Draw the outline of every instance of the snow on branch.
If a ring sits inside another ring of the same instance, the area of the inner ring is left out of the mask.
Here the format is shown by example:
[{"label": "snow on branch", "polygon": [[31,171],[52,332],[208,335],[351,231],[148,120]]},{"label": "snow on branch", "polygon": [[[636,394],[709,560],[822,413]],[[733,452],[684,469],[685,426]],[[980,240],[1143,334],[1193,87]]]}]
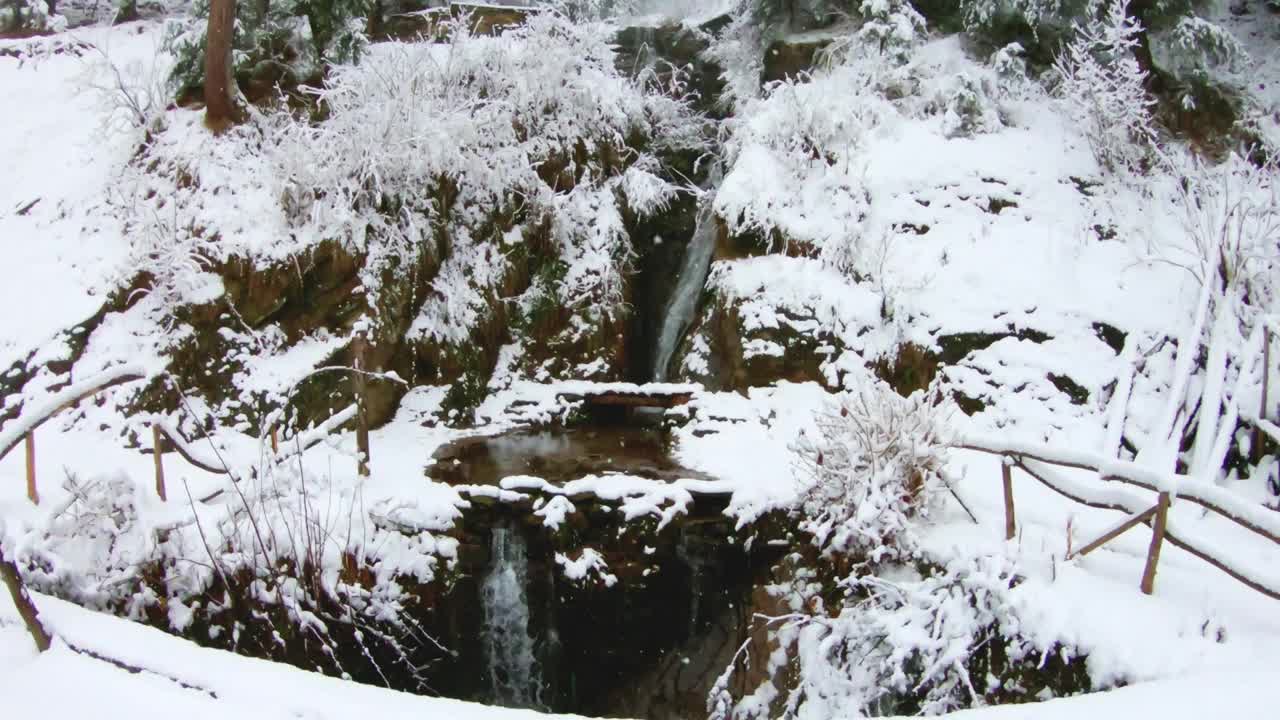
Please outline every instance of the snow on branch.
[{"label": "snow on branch", "polygon": [[142,365],[124,364],[109,369],[68,386],[46,398],[33,408],[24,407],[24,412],[0,431],[0,458],[4,457],[14,447],[29,433],[58,413],[103,390],[113,386],[149,377]]},{"label": "snow on branch", "polygon": [[155,424],[160,429],[161,433],[173,443],[174,448],[187,462],[204,471],[216,474],[227,474],[231,472],[219,458],[211,458],[189,443],[175,427],[166,421],[157,420]]}]

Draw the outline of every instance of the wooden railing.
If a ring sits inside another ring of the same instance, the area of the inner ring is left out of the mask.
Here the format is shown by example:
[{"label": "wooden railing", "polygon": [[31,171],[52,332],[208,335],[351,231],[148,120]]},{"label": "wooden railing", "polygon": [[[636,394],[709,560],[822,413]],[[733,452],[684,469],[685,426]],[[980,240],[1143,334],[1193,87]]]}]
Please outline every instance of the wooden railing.
[{"label": "wooden railing", "polygon": [[[25,444],[27,496],[33,504],[39,504],[40,498],[37,481],[35,431],[54,416],[105,390],[128,382],[146,379],[149,375],[139,366],[125,364],[114,367],[85,380],[74,383],[54,393],[31,409],[27,409],[0,430],[0,460],[20,443]],[[365,374],[361,369],[365,360],[364,343],[357,343],[353,376],[353,387],[357,400],[356,404],[336,413],[313,429],[300,433],[293,444],[281,453],[277,429],[273,426],[268,433],[276,462],[281,462],[317,445],[343,425],[353,420],[357,421],[357,447],[359,454],[359,471],[362,476],[369,475],[369,430],[365,402]],[[174,427],[161,418],[151,422],[151,434],[156,494],[163,501],[168,501],[163,459],[164,441],[190,465],[212,474],[231,475],[231,469],[219,458],[213,459],[206,457]],[[201,500],[206,502],[218,495],[220,491]]]},{"label": "wooden railing", "polygon": [[[1140,586],[1147,595],[1153,592],[1162,545],[1166,540],[1209,563],[1249,587],[1272,598],[1280,599],[1280,579],[1266,577],[1240,563],[1208,542],[1187,533],[1170,523],[1169,510],[1175,497],[1198,505],[1280,546],[1280,515],[1258,504],[1244,500],[1225,490],[1187,475],[1157,472],[1129,461],[1115,460],[1088,453],[1064,451],[1043,444],[1007,442],[969,436],[954,446],[1002,457],[1006,537],[1012,540],[1016,531],[1012,470],[1016,467],[1058,494],[1089,507],[1124,512],[1124,518],[1073,553],[1072,557],[1086,555],[1141,523],[1152,526],[1152,537]],[[1105,484],[1101,486],[1078,482],[1055,471],[1054,467],[1083,470],[1095,473]],[[1116,483],[1155,492],[1155,503],[1109,483]]]}]

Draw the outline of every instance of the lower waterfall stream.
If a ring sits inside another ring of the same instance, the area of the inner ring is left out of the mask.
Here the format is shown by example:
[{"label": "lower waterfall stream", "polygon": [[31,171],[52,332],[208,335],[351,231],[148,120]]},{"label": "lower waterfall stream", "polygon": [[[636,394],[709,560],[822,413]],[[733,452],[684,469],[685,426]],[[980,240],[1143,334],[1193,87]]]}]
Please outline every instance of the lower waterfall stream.
[{"label": "lower waterfall stream", "polygon": [[491,699],[494,704],[517,708],[542,708],[542,683],[533,640],[529,633],[530,611],[527,594],[528,562],[526,545],[521,533],[505,527],[495,527],[492,531],[492,566],[482,585],[483,612],[487,630],[484,637],[492,694]]}]

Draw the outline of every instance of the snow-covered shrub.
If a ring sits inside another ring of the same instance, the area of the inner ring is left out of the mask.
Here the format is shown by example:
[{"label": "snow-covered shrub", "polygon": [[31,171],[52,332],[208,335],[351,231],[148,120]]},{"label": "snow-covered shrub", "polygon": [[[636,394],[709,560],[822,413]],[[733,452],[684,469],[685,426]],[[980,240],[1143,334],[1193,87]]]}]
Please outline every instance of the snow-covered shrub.
[{"label": "snow-covered shrub", "polygon": [[172,58],[158,48],[149,61],[137,60],[126,63],[117,62],[108,50],[95,45],[96,59],[87,65],[83,80],[85,87],[99,97],[103,106],[108,110],[103,119],[104,130],[108,132],[137,132],[143,140],[162,128],[170,96],[168,80]]},{"label": "snow-covered shrub", "polygon": [[[142,576],[149,568],[158,565],[161,555],[139,520],[139,495],[137,486],[131,479],[122,475],[99,477],[86,481],[69,474],[62,483],[71,498],[54,514],[41,540],[27,545],[20,557],[29,583],[44,592],[70,599],[85,606],[106,610],[123,605],[127,613],[155,600],[154,595],[142,589],[135,602],[134,593],[139,590]],[[83,574],[78,569],[91,568],[91,573]]]},{"label": "snow-covered shrub", "polygon": [[988,30],[1000,25],[1015,22],[1023,23],[1034,32],[1039,31],[1043,26],[1061,23],[1064,16],[1068,17],[1080,11],[1082,5],[1087,4],[1079,0],[961,0],[960,5],[961,17],[965,26],[971,30]]},{"label": "snow-covered shrub", "polygon": [[[745,658],[746,645],[718,680],[707,701],[712,719],[803,718],[932,715],[1035,695],[1044,688],[1068,693],[1088,688],[1088,682],[1069,652],[1024,635],[1013,590],[1017,583],[1015,568],[1004,558],[980,557],[920,571],[908,568],[872,575],[852,575],[836,580],[834,588],[824,591],[820,573],[808,570],[793,571],[793,581],[768,588],[793,611],[768,620],[777,649],[767,658]],[[762,662],[770,679],[741,698],[732,693],[737,668]]]},{"label": "snow-covered shrub", "polygon": [[[86,482],[68,478],[69,499],[53,513],[51,523],[21,541],[18,559],[31,586],[81,604],[124,615],[217,647],[377,683],[421,681],[422,658],[440,651],[419,626],[409,608],[422,600],[412,589],[437,580],[456,556],[456,543],[397,516],[398,509],[381,502],[366,508],[358,485],[304,473],[296,463],[266,461],[258,468],[233,467],[221,504],[189,503],[184,513],[159,505],[131,478],[120,475]],[[171,487],[185,504],[184,489]]]},{"label": "snow-covered shrub", "polygon": [[6,0],[0,7],[0,31],[49,33],[60,32],[66,28],[67,24],[66,18],[59,14],[51,13],[49,4],[44,0]]},{"label": "snow-covered shrub", "polygon": [[935,395],[921,390],[904,398],[884,383],[871,381],[854,391],[840,395],[832,406],[823,409],[816,416],[817,435],[802,434],[796,445],[797,473],[806,487],[802,501],[800,526],[825,553],[836,553],[875,563],[909,559],[915,551],[914,524],[927,518],[941,482],[940,474],[945,458],[948,411]]},{"label": "snow-covered shrub", "polygon": [[723,68],[722,77],[726,82],[721,101],[735,106],[759,97],[762,90],[760,80],[764,65],[765,40],[761,28],[748,12],[737,12],[726,27],[712,42],[706,53],[708,58]]},{"label": "snow-covered shrub", "polygon": [[1142,170],[1147,165],[1154,136],[1152,113],[1153,101],[1145,90],[1146,73],[1133,55],[1143,28],[1128,13],[1128,0],[1110,0],[1097,16],[1074,28],[1074,36],[1055,61],[1055,69],[1059,78],[1058,92],[1072,118],[1080,128],[1099,164],[1112,172],[1133,172]]},{"label": "snow-covered shrub", "polygon": [[[1151,34],[1150,42],[1153,60],[1156,66],[1180,84],[1194,88],[1212,83],[1223,75],[1229,75],[1239,70],[1249,56],[1230,31],[1217,24],[1196,16],[1182,17],[1172,28]],[[1185,107],[1193,110],[1194,92],[1184,92],[1182,102]]]},{"label": "snow-covered shrub", "polygon": [[[417,333],[453,342],[466,336],[486,310],[504,275],[510,252],[525,242],[521,230],[549,220],[558,253],[568,269],[551,289],[566,308],[596,304],[605,312],[616,310],[631,248],[621,226],[617,195],[625,192],[633,210],[656,210],[672,197],[673,187],[658,177],[656,155],[668,149],[700,145],[699,129],[683,103],[620,77],[613,65],[613,52],[601,34],[553,13],[539,13],[501,38],[477,37],[459,29],[447,46],[400,47],[380,55],[376,61],[338,68],[319,97],[331,115],[322,124],[285,123],[274,155],[294,224],[367,251],[373,259],[399,257],[426,245],[435,222],[449,225],[451,249],[435,285],[442,291],[428,300],[415,326]],[[512,219],[508,227],[495,230],[492,219],[505,215]],[[372,270],[365,286],[375,293],[380,279]],[[643,142],[644,154],[627,148]]]},{"label": "snow-covered shrub", "polygon": [[907,0],[863,0],[857,8],[863,23],[855,37],[863,44],[896,63],[903,64],[910,60],[912,51],[918,46],[926,34],[926,21]]},{"label": "snow-covered shrub", "polygon": [[999,115],[991,98],[992,90],[979,78],[975,78],[967,73],[961,72],[954,77],[947,90],[944,101],[942,133],[948,138],[969,136],[977,133],[994,131],[1002,126]]},{"label": "snow-covered shrub", "polygon": [[995,82],[996,87],[1003,96],[1018,99],[1027,95],[1035,84],[1029,75],[1025,48],[1019,43],[1015,42],[1007,45],[994,52],[989,60],[989,64],[996,77]]}]

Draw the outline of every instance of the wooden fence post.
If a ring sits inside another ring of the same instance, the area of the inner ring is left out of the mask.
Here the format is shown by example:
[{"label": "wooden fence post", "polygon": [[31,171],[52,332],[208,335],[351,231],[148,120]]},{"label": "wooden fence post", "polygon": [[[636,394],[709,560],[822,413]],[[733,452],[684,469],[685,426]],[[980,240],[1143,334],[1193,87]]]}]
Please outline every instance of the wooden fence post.
[{"label": "wooden fence post", "polygon": [[152,423],[152,430],[155,473],[156,492],[162,502],[167,501],[167,497],[162,455],[162,435],[159,425]]},{"label": "wooden fence post", "polygon": [[1011,468],[1007,458],[1002,457],[1001,461],[1005,511],[1005,528],[1007,540],[1012,540],[1016,532],[1016,525]]},{"label": "wooden fence post", "polygon": [[[1260,420],[1268,420],[1269,380],[1271,367],[1270,360],[1270,349],[1271,339],[1269,326],[1263,326],[1263,372],[1260,403],[1258,416]],[[1263,446],[1266,441],[1266,437],[1259,427],[1255,426],[1252,435],[1252,459],[1255,464],[1261,462],[1263,455]]]},{"label": "wooden fence post", "polygon": [[361,477],[368,477],[370,473],[369,465],[370,453],[369,426],[365,394],[366,384],[365,372],[366,364],[367,340],[362,332],[356,336],[353,345],[353,364],[354,370],[352,374],[353,392],[357,406],[356,429],[357,450],[360,456],[358,467],[358,472]]},{"label": "wooden fence post", "polygon": [[1153,532],[1141,585],[1142,592],[1149,595],[1153,593],[1156,574],[1158,563],[1167,523],[1167,515],[1171,500],[1169,492],[1160,492],[1155,510],[1155,518],[1152,526]]},{"label": "wooden fence post", "polygon": [[25,439],[26,470],[27,493],[30,500],[33,504],[39,504],[39,497],[36,478],[36,459],[35,450],[34,429],[26,434]]},{"label": "wooden fence post", "polygon": [[270,431],[270,441],[273,454],[279,454],[278,432],[278,428],[273,426]]},{"label": "wooden fence post", "polygon": [[7,587],[13,602],[23,623],[30,634],[39,652],[47,651],[51,646],[52,638],[39,619],[39,614],[28,593],[23,583],[17,566],[5,557],[2,547],[0,550],[0,579]]}]

